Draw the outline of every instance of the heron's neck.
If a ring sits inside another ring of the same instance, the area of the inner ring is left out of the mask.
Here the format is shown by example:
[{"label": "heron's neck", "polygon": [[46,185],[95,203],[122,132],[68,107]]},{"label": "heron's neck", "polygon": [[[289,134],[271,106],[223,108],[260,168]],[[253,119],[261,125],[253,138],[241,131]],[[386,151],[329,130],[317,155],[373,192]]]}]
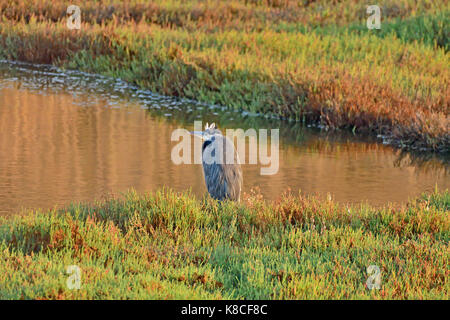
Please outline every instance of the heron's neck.
[{"label": "heron's neck", "polygon": [[205,140],[202,146],[202,152],[204,152],[205,148],[213,142],[211,140],[207,140],[206,142]]}]

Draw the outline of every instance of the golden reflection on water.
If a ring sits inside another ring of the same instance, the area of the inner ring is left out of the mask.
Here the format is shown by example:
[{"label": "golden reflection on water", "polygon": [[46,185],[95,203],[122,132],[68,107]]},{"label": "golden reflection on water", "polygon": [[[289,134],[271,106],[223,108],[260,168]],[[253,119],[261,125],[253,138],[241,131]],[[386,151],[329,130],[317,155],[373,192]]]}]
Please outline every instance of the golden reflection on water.
[{"label": "golden reflection on water", "polygon": [[[170,141],[172,131],[180,126],[163,118],[159,118],[136,106],[132,107],[112,108],[101,103],[87,107],[77,105],[72,95],[61,93],[48,93],[44,94],[4,87],[0,92],[0,215],[18,212],[23,208],[51,208],[75,201],[91,201],[112,193],[117,194],[133,187],[139,192],[145,192],[166,186],[182,191],[191,188],[195,195],[202,196],[205,190],[201,165],[174,165],[170,157],[172,148],[176,143]],[[305,141],[300,144],[287,143],[280,136],[280,155],[279,172],[272,176],[260,176],[260,165],[244,165],[244,191],[248,192],[253,187],[259,187],[263,195],[269,199],[278,198],[288,187],[295,192],[300,189],[305,193],[333,194],[333,198],[341,202],[353,202],[366,201],[378,205],[389,202],[402,202],[425,191],[432,191],[436,185],[441,189],[449,188],[448,168],[440,163],[428,162],[425,166],[410,165],[407,160],[400,158],[391,148],[378,144],[349,141],[332,142],[322,138],[306,135]]]}]

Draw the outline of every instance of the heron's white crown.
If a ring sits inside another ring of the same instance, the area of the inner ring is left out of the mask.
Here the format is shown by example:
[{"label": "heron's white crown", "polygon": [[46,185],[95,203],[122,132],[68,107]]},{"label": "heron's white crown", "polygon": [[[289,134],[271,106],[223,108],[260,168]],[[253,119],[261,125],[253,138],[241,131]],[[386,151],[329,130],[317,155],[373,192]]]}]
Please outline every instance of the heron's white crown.
[{"label": "heron's white crown", "polygon": [[215,129],[215,123],[213,123],[210,125],[209,126],[207,122],[205,126],[205,131],[207,130],[211,130]]},{"label": "heron's white crown", "polygon": [[[210,125],[207,123],[206,123],[204,131],[192,131],[190,132],[191,134],[200,138],[203,140],[208,140],[217,132],[216,126],[214,122]],[[220,131],[219,132],[220,134]]]}]

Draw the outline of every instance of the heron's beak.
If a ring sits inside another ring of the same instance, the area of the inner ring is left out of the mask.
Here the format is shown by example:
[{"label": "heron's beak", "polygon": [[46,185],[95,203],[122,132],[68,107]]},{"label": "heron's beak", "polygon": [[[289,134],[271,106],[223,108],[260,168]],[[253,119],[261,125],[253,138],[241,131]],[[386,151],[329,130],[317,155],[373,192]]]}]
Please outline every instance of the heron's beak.
[{"label": "heron's beak", "polygon": [[204,132],[202,131],[190,131],[190,135],[191,134],[203,140],[204,138]]}]

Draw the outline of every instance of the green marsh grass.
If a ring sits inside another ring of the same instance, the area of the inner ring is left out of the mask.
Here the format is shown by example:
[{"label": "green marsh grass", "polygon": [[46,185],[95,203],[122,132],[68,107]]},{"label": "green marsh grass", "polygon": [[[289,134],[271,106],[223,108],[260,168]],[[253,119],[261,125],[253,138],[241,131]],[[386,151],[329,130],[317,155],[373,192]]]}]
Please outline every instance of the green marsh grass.
[{"label": "green marsh grass", "polygon": [[[285,194],[278,201],[266,202],[256,192],[246,195],[241,203],[226,202],[219,203],[209,198],[197,199],[188,193],[179,194],[167,189],[152,193],[139,195],[132,191],[120,198],[113,198],[92,204],[74,204],[63,210],[34,211],[24,215],[1,219],[0,227],[0,299],[266,299],[449,299],[449,225],[450,195],[448,191],[424,195],[400,207],[388,205],[382,208],[373,208],[367,205],[347,206],[309,196]],[[365,271],[369,265],[377,265],[381,271],[382,282],[380,290],[369,290],[366,286],[368,275]],[[81,290],[68,290],[66,269],[70,264],[81,267]]]}]

